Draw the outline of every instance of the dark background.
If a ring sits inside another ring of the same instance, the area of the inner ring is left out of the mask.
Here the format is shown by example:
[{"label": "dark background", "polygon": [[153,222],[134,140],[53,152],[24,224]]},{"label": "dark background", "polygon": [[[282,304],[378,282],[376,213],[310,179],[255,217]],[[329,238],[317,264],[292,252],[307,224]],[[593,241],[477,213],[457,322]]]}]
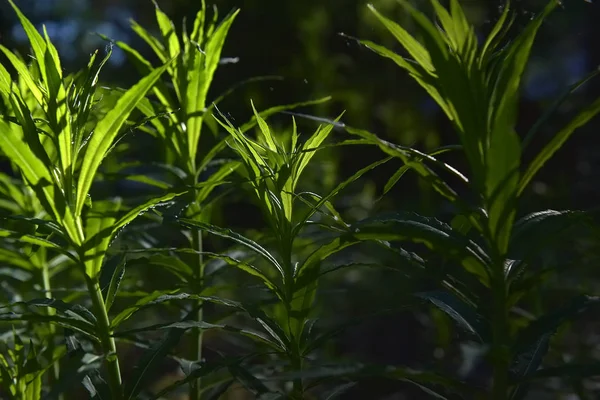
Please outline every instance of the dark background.
[{"label": "dark background", "polygon": [[[393,142],[424,150],[458,142],[445,117],[420,88],[397,66],[344,37],[340,33],[371,40],[397,49],[394,39],[377,24],[363,0],[229,0],[215,2],[221,17],[237,7],[242,9],[229,34],[223,53],[224,57],[238,58],[238,62],[220,66],[212,88],[212,98],[238,82],[255,76],[274,75],[284,79],[249,84],[221,104],[220,108],[237,123],[245,122],[250,114],[250,98],[259,109],[331,95],[333,101],[303,111],[320,117],[334,118],[346,109],[343,121],[349,125],[370,130]],[[566,87],[600,66],[600,3],[581,0],[563,0],[563,5],[554,12],[540,30],[526,75],[520,112],[519,131],[524,133]],[[106,45],[94,32],[127,42],[152,60],[151,52],[129,27],[130,17],[155,33],[154,6],[150,0],[23,0],[15,2],[38,28],[44,23],[62,58],[64,68],[70,72],[84,65],[90,53]],[[455,331],[445,336],[435,326],[438,317],[425,310],[376,318],[350,330],[336,341],[336,354],[386,364],[427,365],[440,356],[438,350],[459,337]],[[522,200],[522,213],[549,208],[558,209],[570,208],[585,209],[597,207],[600,199],[600,117],[576,132],[570,140],[544,168]],[[413,176],[404,177],[383,201],[375,202],[394,167],[379,169],[353,188],[339,201],[354,218],[365,216],[375,208],[413,210],[429,215],[444,216],[441,200]],[[337,274],[335,287],[343,290],[328,294],[325,313],[343,317],[399,301],[403,288],[402,279],[380,272]],[[331,173],[323,177],[312,177],[325,189],[382,156],[378,150],[344,148],[329,151],[321,159],[330,166]],[[542,130],[523,157],[526,163],[578,109],[596,99],[600,91],[599,78],[577,91]],[[598,293],[597,243],[586,248],[583,265],[571,266],[564,280],[557,279],[548,291],[563,289],[565,285],[582,286]],[[0,44],[28,53],[25,36],[7,2],[0,0]],[[469,16],[483,35],[492,27],[504,2],[496,0],[462,0]],[[140,78],[116,47],[102,77],[106,85],[128,86]],[[184,16],[191,23],[199,6],[199,1],[157,1],[180,29]],[[545,5],[545,1],[513,0],[512,4],[518,15],[517,26],[522,26]],[[373,4],[380,12],[410,27],[410,23],[395,0],[373,0]],[[375,382],[354,390],[357,398],[379,398],[375,394],[396,392],[399,388]],[[250,227],[259,223],[239,211],[226,217],[237,225]],[[595,316],[587,317],[580,332],[594,331]],[[275,116],[272,123],[289,124],[290,116]],[[315,129],[315,123],[305,120],[302,125],[305,132]],[[153,158],[144,148],[139,148],[139,157]],[[596,351],[599,342],[596,338],[586,349]],[[426,0],[413,0],[419,7],[428,4]],[[336,139],[344,139],[345,133],[335,132]],[[584,335],[578,337],[577,346],[586,341]],[[571,346],[566,352],[577,353]]]}]

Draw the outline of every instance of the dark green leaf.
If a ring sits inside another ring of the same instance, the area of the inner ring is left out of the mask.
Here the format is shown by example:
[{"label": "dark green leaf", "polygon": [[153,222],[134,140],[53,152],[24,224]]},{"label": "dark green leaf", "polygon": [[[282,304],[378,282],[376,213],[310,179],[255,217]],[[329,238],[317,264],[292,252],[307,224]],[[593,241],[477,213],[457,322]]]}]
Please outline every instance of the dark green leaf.
[{"label": "dark green leaf", "polygon": [[483,317],[474,306],[466,303],[457,297],[450,293],[442,291],[431,291],[418,293],[415,295],[429,301],[444,312],[458,323],[462,328],[476,336],[481,343],[487,343],[491,340],[490,327]]}]

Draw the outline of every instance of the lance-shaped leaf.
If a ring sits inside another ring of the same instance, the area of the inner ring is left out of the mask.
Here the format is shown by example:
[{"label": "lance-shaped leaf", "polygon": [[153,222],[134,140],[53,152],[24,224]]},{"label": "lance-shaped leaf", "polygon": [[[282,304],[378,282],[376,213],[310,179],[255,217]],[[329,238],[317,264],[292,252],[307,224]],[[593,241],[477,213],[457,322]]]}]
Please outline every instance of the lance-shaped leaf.
[{"label": "lance-shaped leaf", "polygon": [[[42,91],[31,75],[30,71],[24,61],[13,53],[7,48],[1,45],[0,44],[0,49],[11,63],[19,75],[19,77],[25,84],[40,106],[44,102]],[[2,78],[2,90],[7,96],[11,93],[13,84],[7,71],[1,74]],[[6,71],[3,66],[0,69]]]},{"label": "lance-shaped leaf", "polygon": [[163,11],[159,7],[155,0],[153,1],[155,8],[156,19],[158,23],[163,38],[163,42],[167,45],[166,46],[168,57],[172,58],[178,56],[180,51],[180,44],[176,34],[175,28],[173,23]]},{"label": "lance-shaped leaf", "polygon": [[397,145],[381,139],[376,135],[368,131],[351,127],[345,125],[344,127],[349,133],[360,136],[369,142],[376,145],[387,154],[400,159],[425,180],[431,184],[434,189],[444,197],[458,205],[461,203],[460,199],[457,193],[428,166],[425,162],[430,162],[441,168],[466,184],[470,181],[459,171],[446,163],[439,161],[434,157],[410,148]]},{"label": "lance-shaped leaf", "polygon": [[[515,344],[515,356],[512,367],[512,379],[517,382],[525,380],[537,371],[542,361],[548,350],[550,338],[562,324],[572,319],[592,307],[597,307],[600,303],[600,297],[580,296],[570,301],[568,304],[556,310],[544,315],[532,322],[518,334]],[[518,386],[515,390],[512,398],[519,399],[524,395],[524,389]],[[522,384],[527,386],[527,381]]]},{"label": "lance-shaped leaf", "polygon": [[521,194],[536,174],[543,166],[562,146],[568,139],[574,131],[586,124],[600,112],[600,97],[585,108],[562,129],[555,135],[552,139],[536,156],[529,166],[521,179],[518,189],[518,194]]},{"label": "lance-shaped leaf", "polygon": [[214,225],[183,218],[181,218],[176,221],[186,227],[192,229],[200,229],[236,242],[255,252],[266,260],[273,267],[278,271],[281,277],[285,277],[284,269],[274,256],[267,250],[254,241],[228,229],[218,227]]},{"label": "lance-shaped leaf", "polygon": [[117,217],[117,213],[121,206],[121,199],[118,198],[113,201],[108,200],[95,202],[93,204],[93,208],[88,212],[85,229],[86,242],[84,244],[84,257],[85,271],[88,276],[92,278],[96,278],[101,269],[104,260],[111,241],[114,227]]},{"label": "lance-shaped leaf", "polygon": [[[82,333],[92,340],[99,341],[95,333],[95,325],[96,319],[87,309],[79,305],[66,303],[60,300],[43,298],[45,299],[36,299],[25,302],[16,302],[0,307],[0,321],[8,321],[10,324],[18,321],[27,321],[35,323],[52,323]],[[31,307],[50,307],[57,311],[56,315],[41,314],[34,311]],[[16,310],[18,311],[5,312],[5,309]]]},{"label": "lance-shaped leaf", "polygon": [[487,168],[485,181],[487,206],[489,218],[489,228],[500,255],[504,255],[507,251],[510,233],[515,214],[515,199],[518,193],[519,177],[519,171],[521,151],[520,139],[514,130],[516,121],[521,79],[526,67],[530,52],[537,33],[545,18],[556,6],[555,2],[551,1],[541,14],[537,16],[505,51],[503,61],[494,81],[494,85],[489,105],[488,115],[491,128],[486,163]]},{"label": "lance-shaped leaf", "polygon": [[47,212],[58,220],[61,219],[55,205],[55,198],[57,190],[47,165],[34,154],[30,146],[28,146],[24,133],[21,127],[15,124],[9,123],[0,118],[0,148],[9,159],[16,164],[31,187],[35,191]]},{"label": "lance-shaped leaf", "polygon": [[451,293],[443,291],[430,291],[417,293],[416,296],[425,299],[429,301],[449,316],[463,329],[476,336],[481,343],[489,343],[491,336],[491,330],[489,324],[474,306],[465,302]]},{"label": "lance-shaped leaf", "polygon": [[[482,398],[483,392],[479,389],[471,387],[467,384],[435,372],[417,370],[405,367],[367,365],[355,363],[351,364],[346,363],[344,364],[343,363],[324,365],[314,368],[275,375],[269,379],[276,380],[309,379],[317,380],[326,378],[343,377],[353,379],[381,377],[389,379],[402,381],[411,383],[416,385],[427,393],[438,399],[448,399],[444,393],[445,391],[449,391],[467,398]],[[443,388],[443,390],[438,389],[437,387]]]},{"label": "lance-shaped leaf", "polygon": [[129,115],[135,108],[139,102],[153,86],[160,76],[167,69],[168,63],[154,70],[131,88],[120,98],[114,108],[107,113],[97,125],[91,138],[87,146],[80,170],[80,174],[77,186],[77,195],[75,211],[75,216],[80,216],[88,195],[94,178],[98,169],[106,154],[113,144],[113,142]]},{"label": "lance-shaped leaf", "polygon": [[546,210],[528,214],[519,219],[514,225],[510,243],[510,254],[513,259],[523,260],[527,261],[532,256],[538,253],[541,249],[546,248],[553,240],[557,240],[561,234],[576,226],[585,222],[587,218],[587,213],[580,211],[565,210],[561,211],[551,210]]},{"label": "lance-shaped leaf", "polygon": [[189,76],[189,81],[184,102],[187,119],[186,129],[187,133],[188,157],[192,160],[195,158],[200,137],[204,111],[206,107],[206,100],[209,87],[219,63],[223,46],[229,30],[235,18],[238,14],[240,10],[236,10],[225,18],[205,42],[204,48],[199,48],[191,53],[187,65]]},{"label": "lance-shaped leaf", "polygon": [[365,240],[386,240],[391,241],[395,240],[408,241],[424,244],[438,254],[442,254],[461,263],[465,269],[476,276],[484,285],[489,286],[489,259],[485,252],[475,243],[453,231],[451,227],[433,218],[428,218],[412,213],[392,213],[365,219],[354,225],[352,235],[357,238]]}]

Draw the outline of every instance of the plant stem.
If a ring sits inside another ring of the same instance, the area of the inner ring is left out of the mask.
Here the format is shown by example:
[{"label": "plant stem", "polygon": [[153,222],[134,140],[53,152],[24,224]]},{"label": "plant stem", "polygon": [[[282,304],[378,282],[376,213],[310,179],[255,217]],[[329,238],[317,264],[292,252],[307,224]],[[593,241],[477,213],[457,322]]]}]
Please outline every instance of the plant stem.
[{"label": "plant stem", "polygon": [[[298,378],[293,380],[293,392],[294,398],[303,399],[304,391],[302,378]],[[298,354],[294,354],[292,361],[292,367],[293,371],[298,372],[302,372],[302,357]]]},{"label": "plant stem", "polygon": [[90,294],[97,321],[97,333],[100,339],[102,350],[106,357],[106,362],[108,373],[108,383],[110,388],[112,400],[121,400],[123,397],[122,382],[118,357],[116,349],[116,344],[111,332],[110,322],[99,283],[86,275],[88,290]]},{"label": "plant stem", "polygon": [[[202,290],[204,273],[204,261],[201,253],[203,249],[202,234],[197,230],[192,230],[192,247],[197,253],[197,257],[195,258],[194,273],[194,285],[193,289],[196,294]],[[191,359],[199,362],[202,360],[203,330],[200,328],[193,328],[192,332]],[[200,400],[201,396],[201,379],[190,381],[190,391],[189,396],[190,400]],[[196,313],[196,321],[200,323],[203,319],[203,304],[202,300],[197,300],[194,306],[197,310]]]},{"label": "plant stem", "polygon": [[492,320],[493,328],[493,377],[492,400],[506,400],[508,395],[508,372],[510,365],[510,360],[507,342],[510,334],[508,317],[506,285],[503,265],[504,263],[500,261],[495,269],[496,273],[493,279],[492,285],[493,299],[493,316]]},{"label": "plant stem", "polygon": [[[43,251],[42,262],[42,266],[41,270],[42,274],[42,281],[44,293],[44,297],[48,299],[52,299],[50,276],[48,266],[45,255]],[[53,324],[49,324],[50,338],[48,342],[48,349],[52,360],[54,357],[54,353],[56,348],[55,344],[56,332],[56,326]],[[49,385],[52,387],[60,378],[60,367],[59,360],[58,360],[52,364],[52,374],[49,375]],[[51,316],[55,315],[56,311],[55,309],[48,307],[47,309],[47,315]],[[58,400],[63,400],[64,398],[62,393],[58,395]]]}]

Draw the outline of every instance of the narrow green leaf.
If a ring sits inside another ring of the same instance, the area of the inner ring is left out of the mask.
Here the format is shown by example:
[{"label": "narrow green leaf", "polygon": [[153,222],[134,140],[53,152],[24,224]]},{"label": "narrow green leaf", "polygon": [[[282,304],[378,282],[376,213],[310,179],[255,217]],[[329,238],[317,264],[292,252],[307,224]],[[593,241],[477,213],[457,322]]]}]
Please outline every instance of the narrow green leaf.
[{"label": "narrow green leaf", "polygon": [[[48,48],[48,44],[46,42],[33,25],[19,9],[12,0],[8,0],[14,10],[29,40],[33,50],[37,64],[38,64],[42,77],[47,84],[49,82],[46,67],[46,52]],[[56,60],[54,65],[61,69],[58,58]],[[55,48],[53,53],[56,53]]]},{"label": "narrow green leaf", "polygon": [[179,218],[176,222],[190,229],[195,229],[204,230],[211,233],[228,239],[236,242],[246,247],[255,252],[271,264],[279,273],[281,277],[285,277],[285,273],[283,268],[276,259],[276,258],[264,248],[257,243],[243,236],[228,229],[218,227],[214,225],[183,218]]},{"label": "narrow green leaf", "polygon": [[512,21],[506,22],[508,18],[510,9],[510,0],[507,0],[503,8],[502,13],[500,17],[494,26],[492,30],[488,36],[482,48],[481,53],[479,69],[483,69],[486,65],[485,64],[489,61],[491,57],[491,53],[496,49],[496,44],[501,40],[508,29],[512,23]]},{"label": "narrow green leaf", "polygon": [[167,69],[169,64],[168,63],[163,66],[154,70],[131,88],[119,99],[115,107],[106,114],[96,127],[93,135],[88,143],[87,147],[80,171],[80,174],[77,186],[77,198],[75,210],[75,215],[80,217],[97,170],[112,145],[114,140],[123,124],[139,102],[153,86],[163,72]]},{"label": "narrow green leaf", "polygon": [[377,137],[375,134],[361,129],[345,126],[345,128],[349,133],[360,136],[369,142],[376,145],[387,154],[394,157],[399,158],[408,166],[424,179],[429,182],[436,191],[454,203],[460,205],[460,199],[456,192],[432,170],[425,164],[425,160],[433,163],[454,176],[467,185],[470,181],[461,173],[451,166],[436,159],[436,158],[413,149],[393,144]]},{"label": "narrow green leaf", "polygon": [[[271,116],[286,111],[296,109],[302,107],[321,104],[330,100],[331,100],[331,96],[327,96],[322,98],[295,103],[275,106],[262,111],[257,114],[263,119],[266,119]],[[245,133],[257,125],[257,120],[255,115],[249,121],[243,124],[239,128],[239,132]]]},{"label": "narrow green leaf", "polygon": [[[111,271],[108,271],[110,277],[108,286],[106,289],[106,293],[102,295],[105,299],[105,305],[107,312],[109,312],[119,289],[120,284],[125,272],[126,260],[124,257],[118,257],[113,261],[114,267]],[[105,267],[106,266],[112,263],[105,263]],[[101,271],[102,273],[105,271]]]},{"label": "narrow green leaf", "polygon": [[[558,5],[555,1],[550,1],[543,11],[533,19],[510,46],[504,56],[491,97],[489,113],[493,127],[505,127],[510,130],[514,129],[516,117],[521,79],[528,61],[531,49],[538,31],[547,15]],[[503,129],[502,133],[506,133],[507,129]]]},{"label": "narrow green leaf", "polygon": [[295,270],[295,280],[294,289],[299,290],[311,283],[319,277],[318,270],[316,274],[312,271],[311,272],[312,267],[317,265],[331,255],[343,250],[348,247],[358,243],[359,241],[345,235],[341,235],[325,245],[321,246],[310,254]]},{"label": "narrow green leaf", "polygon": [[163,41],[165,42],[168,52],[168,56],[171,58],[178,56],[180,51],[180,44],[172,21],[168,17],[159,7],[155,0],[154,1],[156,18],[163,37]]},{"label": "narrow green leaf", "polygon": [[440,291],[418,292],[416,296],[429,301],[457,322],[462,328],[476,336],[481,343],[488,343],[491,338],[490,331],[490,326],[484,318],[473,306],[466,303],[449,292]]},{"label": "narrow green leaf", "polygon": [[45,207],[46,211],[60,221],[63,217],[58,212],[54,204],[56,191],[51,174],[46,165],[35,155],[25,139],[23,131],[20,126],[14,124],[10,124],[0,119],[0,148],[8,157],[13,162],[17,165],[30,185],[39,195],[39,199]]},{"label": "narrow green leaf", "polygon": [[398,24],[383,16],[377,11],[373,5],[369,4],[368,6],[370,10],[388,30],[403,46],[415,60],[421,66],[429,73],[435,73],[435,69],[432,63],[430,55],[427,49]]},{"label": "narrow green leaf", "polygon": [[221,23],[211,36],[207,40],[204,50],[197,49],[193,54],[187,67],[190,71],[189,83],[186,94],[185,107],[185,111],[188,119],[186,128],[187,132],[188,156],[190,160],[195,160],[198,143],[200,138],[208,91],[219,63],[223,46],[229,30],[234,20],[239,13],[239,9],[227,16]]},{"label": "narrow green leaf", "polygon": [[237,363],[242,362],[243,358],[232,358],[230,359],[219,360],[219,362],[198,362],[193,365],[190,372],[186,374],[186,377],[173,383],[152,397],[152,400],[158,400],[164,398],[165,396],[181,386],[197,380],[197,379],[202,378],[227,367],[228,363]]},{"label": "narrow green leaf", "polygon": [[510,233],[516,210],[516,199],[519,180],[519,171],[521,151],[519,137],[507,124],[501,124],[501,129],[496,129],[492,132],[490,146],[488,150],[486,164],[487,168],[485,180],[488,217],[488,225],[498,252],[501,256],[505,255],[508,248]]},{"label": "narrow green leaf", "polygon": [[274,139],[266,122],[259,114],[256,109],[253,102],[251,100],[251,105],[254,115],[254,117],[259,127],[263,137],[269,149],[274,152],[277,152],[278,149],[275,143]]},{"label": "narrow green leaf", "polygon": [[562,146],[568,139],[575,130],[585,125],[600,112],[600,100],[599,98],[583,110],[562,129],[555,135],[552,139],[536,156],[529,166],[521,179],[518,190],[519,196],[536,174],[543,166]]},{"label": "narrow green leaf", "polygon": [[339,115],[333,122],[324,127],[319,127],[315,133],[305,142],[301,149],[302,153],[299,157],[298,163],[294,166],[294,171],[292,175],[292,182],[291,189],[294,190],[303,171],[309,163],[312,158],[319,147],[328,136],[337,122],[341,119],[342,115]]},{"label": "narrow green leaf", "polygon": [[77,260],[68,250],[57,244],[51,241],[44,238],[12,231],[0,227],[0,237],[8,238],[19,241],[25,243],[36,245],[55,250],[65,255],[74,260]]},{"label": "narrow green leaf", "polygon": [[583,86],[595,77],[600,74],[600,66],[587,75],[564,90],[562,94],[545,110],[543,114],[528,131],[526,136],[523,140],[522,146],[524,150],[542,126],[549,120],[551,115],[568,99],[570,95]]},{"label": "narrow green leaf", "polygon": [[21,314],[12,312],[10,313],[0,313],[0,321],[5,321],[11,324],[18,322],[26,321],[34,323],[52,323],[60,326],[69,329],[82,333],[87,337],[99,343],[99,341],[94,332],[96,327],[88,322],[84,322],[76,318],[56,315],[51,316],[45,314],[25,313]]},{"label": "narrow green leaf", "polygon": [[[540,337],[537,341],[527,348],[519,352],[516,356],[510,370],[512,374],[511,378],[519,382],[525,377],[533,373],[538,369],[549,349],[551,333],[546,333]],[[510,395],[510,400],[521,400],[526,396],[529,388],[529,384],[526,382],[515,385],[516,386]]]},{"label": "narrow green leaf", "polygon": [[146,385],[151,373],[155,371],[163,363],[165,358],[180,341],[185,331],[177,329],[170,329],[162,339],[142,355],[134,370],[133,376],[130,380],[125,393],[125,398],[128,400],[137,398],[138,394]]},{"label": "narrow green leaf", "polygon": [[377,167],[389,161],[392,158],[388,157],[377,161],[363,168],[352,175],[352,176],[336,186],[328,195],[321,198],[300,220],[293,229],[292,236],[296,236],[305,225],[310,218],[324,205],[347,187],[368,172],[373,170]]},{"label": "narrow green leaf", "polygon": [[513,228],[509,250],[512,258],[524,261],[528,261],[529,257],[539,253],[540,249],[549,247],[554,240],[559,240],[561,233],[568,232],[568,229],[584,223],[587,217],[585,212],[580,211],[562,210],[564,211],[546,210],[528,214],[517,221]]},{"label": "narrow green leaf", "polygon": [[[4,46],[0,45],[0,49],[11,63],[19,75],[19,78],[23,80],[27,87],[31,92],[36,100],[41,106],[44,102],[44,97],[41,90],[32,77],[29,69],[23,61]],[[7,73],[2,76],[4,83],[3,92],[7,89],[7,82],[9,91],[5,94],[8,95],[13,90],[12,86],[12,82],[8,82],[6,81],[8,73]]]},{"label": "narrow green leaf", "polygon": [[122,229],[138,217],[146,212],[150,210],[161,206],[167,203],[174,198],[185,194],[185,192],[178,192],[176,193],[169,193],[165,195],[159,197],[153,198],[138,206],[134,208],[128,212],[114,223],[111,235],[116,235],[118,231]]},{"label": "narrow green leaf", "polygon": [[489,261],[488,256],[477,244],[466,238],[457,234],[447,225],[432,218],[423,217],[413,213],[395,213],[365,219],[355,224],[352,236],[364,240],[393,240],[410,241],[424,244],[431,249],[457,261],[459,261],[466,270],[477,277],[481,283],[489,287],[490,283],[490,277],[488,269]]},{"label": "narrow green leaf", "polygon": [[577,316],[592,307],[597,307],[600,303],[600,298],[589,296],[579,296],[572,299],[565,305],[544,315],[532,322],[518,334],[516,342],[517,350],[523,351],[530,348],[533,344],[537,343],[540,338],[547,334],[552,334],[565,322]]},{"label": "narrow green leaf", "polygon": [[88,212],[85,229],[84,257],[85,271],[87,275],[93,279],[96,279],[101,269],[109,247],[117,218],[117,213],[121,206],[121,199],[118,198],[113,201],[108,200],[94,202],[92,209]]},{"label": "narrow green leaf", "polygon": [[166,63],[169,59],[165,47],[161,44],[159,40],[153,36],[144,28],[135,21],[131,20],[130,22],[132,30],[137,33],[139,37],[143,39],[149,46],[154,52],[162,63]]},{"label": "narrow green leaf", "polygon": [[134,313],[143,308],[150,306],[150,305],[181,298],[188,298],[189,296],[174,295],[178,290],[165,290],[163,291],[155,291],[138,300],[134,305],[126,308],[114,317],[111,322],[111,329],[114,329],[131,317]]}]

